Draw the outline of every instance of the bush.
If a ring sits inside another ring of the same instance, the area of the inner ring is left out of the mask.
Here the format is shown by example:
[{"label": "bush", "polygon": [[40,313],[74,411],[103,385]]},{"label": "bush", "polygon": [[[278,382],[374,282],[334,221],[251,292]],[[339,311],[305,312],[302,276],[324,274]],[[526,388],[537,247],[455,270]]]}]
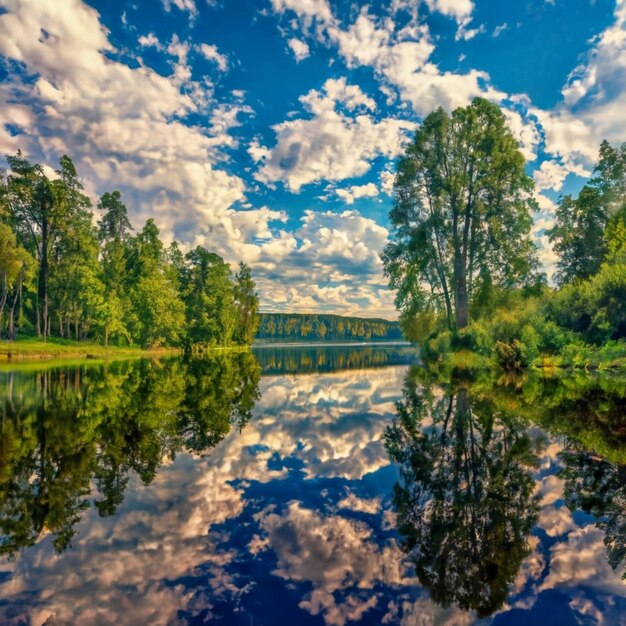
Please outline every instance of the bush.
[{"label": "bush", "polygon": [[490,356],[493,350],[493,335],[485,321],[478,321],[461,330],[456,336],[455,343],[458,348],[470,350],[484,356]]},{"label": "bush", "polygon": [[437,361],[444,355],[450,352],[452,348],[452,335],[450,331],[445,331],[433,335],[425,341],[421,349],[421,356],[426,361]]},{"label": "bush", "polygon": [[496,341],[495,350],[498,361],[505,371],[519,371],[527,367],[530,363],[528,348],[521,341],[514,339],[511,343],[507,343],[500,341]]}]

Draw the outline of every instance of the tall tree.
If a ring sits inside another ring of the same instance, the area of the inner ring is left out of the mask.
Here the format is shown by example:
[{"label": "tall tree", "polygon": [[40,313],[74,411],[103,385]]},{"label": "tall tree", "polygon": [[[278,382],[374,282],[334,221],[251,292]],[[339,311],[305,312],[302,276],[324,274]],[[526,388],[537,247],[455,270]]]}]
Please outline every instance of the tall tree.
[{"label": "tall tree", "polygon": [[525,163],[516,140],[506,126],[504,116],[497,106],[477,97],[468,107],[455,109],[450,116],[441,108],[427,116],[398,164],[394,185],[395,201],[390,217],[393,228],[391,238],[382,255],[386,274],[390,280],[390,286],[397,291],[396,303],[399,309],[413,314],[432,307],[445,311],[450,327],[463,328],[469,323],[469,302],[482,277],[488,275],[494,285],[512,287],[528,282],[536,267],[535,248],[529,236],[532,223],[531,210],[536,206],[531,196],[533,182],[525,173]]},{"label": "tall tree", "polygon": [[14,156],[7,157],[10,168],[6,183],[5,200],[10,215],[10,219],[19,241],[36,257],[38,264],[36,303],[36,326],[38,335],[45,337],[49,336],[51,323],[49,286],[51,260],[54,248],[64,231],[75,221],[90,219],[90,200],[84,193],[75,168],[70,158],[65,155],[61,157],[55,179],[52,181],[45,175],[41,166],[32,164],[19,152]]},{"label": "tall tree", "polygon": [[219,255],[210,252],[199,245],[185,256],[186,266],[183,276],[183,287],[187,312],[187,327],[188,341],[192,344],[227,344],[231,342],[238,319],[230,268]]},{"label": "tall tree", "polygon": [[101,246],[101,259],[103,271],[103,278],[108,294],[103,314],[102,334],[106,346],[110,336],[124,337],[130,342],[130,334],[125,320],[132,317],[132,305],[128,296],[129,290],[127,266],[130,249],[129,244],[131,236],[132,226],[129,220],[126,206],[122,201],[120,191],[105,192],[100,199],[97,208],[103,213],[98,225],[98,236]]},{"label": "tall tree", "polygon": [[133,319],[129,321],[133,336],[144,346],[177,345],[184,335],[185,311],[176,284],[172,279],[172,275],[168,266],[165,249],[159,237],[159,230],[153,220],[149,219],[131,243],[131,251],[129,257],[129,278],[131,282],[130,296],[134,314]]},{"label": "tall tree", "polygon": [[[34,260],[27,250],[18,244],[14,233],[8,225],[0,222],[0,339],[6,326],[6,337],[9,341],[14,339],[16,330],[15,323],[15,316],[21,303],[24,283],[28,281],[34,268]],[[6,324],[5,321],[5,310],[6,312]]]},{"label": "tall tree", "polygon": [[570,283],[577,279],[586,279],[597,273],[610,252],[610,243],[606,235],[611,232],[611,225],[617,228],[620,221],[620,215],[626,211],[626,143],[614,148],[607,141],[603,141],[600,148],[598,162],[595,167],[593,177],[581,190],[577,198],[567,195],[562,198],[556,212],[555,226],[548,233],[555,251],[559,256],[556,278],[560,284]]},{"label": "tall tree", "polygon": [[[234,298],[238,313],[237,318],[237,323],[234,337],[236,342],[243,345],[248,345],[252,343],[256,335],[260,322],[258,313],[259,301],[256,291],[256,285],[254,281],[249,267],[245,263],[240,263],[239,271],[234,278]],[[323,337],[326,333],[326,328],[324,325],[324,332],[320,333]]]}]

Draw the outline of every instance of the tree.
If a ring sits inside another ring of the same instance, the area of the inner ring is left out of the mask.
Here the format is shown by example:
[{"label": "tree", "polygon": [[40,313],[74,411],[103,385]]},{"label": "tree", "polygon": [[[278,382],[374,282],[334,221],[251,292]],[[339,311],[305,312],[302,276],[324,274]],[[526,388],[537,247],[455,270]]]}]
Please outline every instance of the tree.
[{"label": "tree", "polygon": [[450,116],[441,108],[428,115],[398,163],[394,185],[395,201],[390,216],[392,227],[391,240],[381,256],[391,287],[397,291],[396,304],[401,311],[413,314],[430,307],[445,311],[449,327],[463,328],[468,324],[470,300],[482,277],[488,275],[495,286],[513,287],[528,282],[536,267],[535,248],[529,237],[532,222],[531,211],[536,206],[531,195],[533,182],[526,174],[524,159],[512,134],[506,127],[504,116],[497,106],[477,97],[468,107],[455,109]]},{"label": "tree", "polygon": [[24,282],[29,280],[34,266],[34,260],[30,255],[27,250],[18,244],[14,233],[8,225],[0,223],[0,339],[5,327],[5,307],[8,312],[6,327],[6,339],[11,340],[15,339],[15,315],[21,302]]},{"label": "tree", "polygon": [[57,319],[60,337],[73,337],[77,340],[85,340],[90,332],[99,330],[105,323],[107,297],[100,264],[98,259],[99,247],[90,212],[81,212],[74,215],[72,219],[62,224],[50,258],[50,294],[51,316]]},{"label": "tree", "polygon": [[159,230],[153,220],[149,219],[130,245],[129,275],[130,295],[134,316],[129,322],[133,336],[142,346],[153,347],[165,344],[175,345],[180,342],[184,334],[185,316],[185,308],[167,265],[165,249],[159,237]]},{"label": "tree", "polygon": [[238,321],[238,311],[235,304],[234,286],[231,277],[230,266],[218,255],[199,246],[185,255],[185,269],[183,273],[182,282],[187,314],[187,339],[190,344],[230,344]]},{"label": "tree", "polygon": [[597,273],[606,259],[610,249],[610,237],[611,227],[617,228],[626,206],[626,143],[615,149],[607,141],[603,141],[600,148],[599,158],[594,170],[594,176],[581,190],[577,198],[567,195],[562,198],[557,209],[555,225],[548,233],[555,251],[559,256],[556,278],[560,284],[567,284],[579,279],[586,279]]},{"label": "tree", "polygon": [[[244,345],[250,345],[253,341],[258,330],[260,321],[258,313],[259,303],[258,296],[255,290],[256,286],[249,267],[245,263],[240,263],[239,271],[234,278],[234,300],[237,311],[237,323],[234,338],[237,343]],[[325,335],[325,329],[323,335]]]},{"label": "tree", "polygon": [[102,335],[107,346],[110,336],[123,337],[130,342],[131,337],[125,320],[132,317],[132,305],[128,295],[130,290],[127,267],[130,250],[129,245],[132,227],[128,218],[127,209],[121,198],[120,191],[105,192],[100,199],[97,207],[103,214],[98,224],[98,236],[101,248],[101,260],[103,272],[103,278],[108,294],[102,317]]},{"label": "tree", "polygon": [[41,166],[37,164],[33,165],[18,151],[17,155],[7,157],[11,171],[7,177],[4,201],[8,208],[11,224],[17,234],[18,242],[24,245],[38,260],[36,304],[36,322],[37,334],[45,338],[50,335],[51,325],[49,285],[54,249],[63,233],[77,222],[91,219],[89,198],[83,194],[83,188],[71,159],[64,155],[59,159],[59,168],[56,172],[57,178],[52,181],[45,175]]}]

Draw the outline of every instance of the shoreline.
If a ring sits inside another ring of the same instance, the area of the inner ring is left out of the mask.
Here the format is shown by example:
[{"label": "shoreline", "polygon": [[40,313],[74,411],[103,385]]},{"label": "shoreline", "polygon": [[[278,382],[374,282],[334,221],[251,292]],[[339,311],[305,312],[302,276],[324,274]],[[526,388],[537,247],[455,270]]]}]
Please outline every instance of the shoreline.
[{"label": "shoreline", "polygon": [[[135,346],[126,347],[112,346],[104,346],[99,344],[78,342],[70,340],[60,341],[56,339],[46,342],[29,339],[19,339],[13,342],[0,341],[0,365],[8,365],[26,362],[51,362],[67,360],[102,362],[135,358],[155,358],[179,356],[183,354],[183,349],[178,347],[162,347],[145,349]],[[238,350],[248,350],[249,346],[215,346],[204,349],[209,352],[229,351]]]}]

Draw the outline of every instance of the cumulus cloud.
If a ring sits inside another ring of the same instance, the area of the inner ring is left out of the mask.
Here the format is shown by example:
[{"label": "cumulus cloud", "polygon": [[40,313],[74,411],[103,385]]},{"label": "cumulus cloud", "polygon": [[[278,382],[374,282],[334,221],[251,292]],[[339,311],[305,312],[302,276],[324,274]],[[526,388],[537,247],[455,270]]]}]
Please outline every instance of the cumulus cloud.
[{"label": "cumulus cloud", "polygon": [[[294,501],[288,504],[286,514],[280,515],[270,512],[261,517],[261,527],[268,537],[268,541],[278,558],[278,568],[273,573],[289,581],[306,581],[312,584],[313,590],[304,597],[299,606],[314,615],[322,614],[326,624],[330,626],[344,626],[345,622],[358,620],[368,611],[378,605],[378,594],[371,592],[363,595],[362,590],[373,590],[377,584],[398,585],[407,582],[402,565],[402,556],[399,546],[393,541],[381,548],[373,539],[372,529],[368,525],[336,515],[322,517],[317,512],[303,507],[300,503]],[[334,593],[352,588],[352,593],[345,594],[339,602]]]},{"label": "cumulus cloud", "polygon": [[191,19],[196,17],[198,13],[198,10],[194,0],[162,0],[164,8],[167,12],[171,11],[172,7],[176,7],[180,11],[188,13]]},{"label": "cumulus cloud", "polygon": [[[362,8],[354,21],[345,28],[333,14],[329,4],[324,0],[316,2],[300,2],[296,0],[273,0],[273,9],[280,14],[290,11],[295,12],[299,19],[304,34],[311,34],[324,44],[336,46],[340,54],[348,67],[368,66],[374,69],[384,88],[392,88],[420,115],[424,115],[439,106],[449,109],[466,104],[475,96],[482,95],[498,101],[505,96],[488,85],[489,77],[485,72],[474,70],[465,73],[443,72],[429,60],[436,47],[426,24],[420,24],[414,20],[407,26],[399,28],[391,17],[379,18],[371,15],[367,7]],[[468,0],[428,0],[430,11],[436,11],[455,19],[458,24],[457,37],[469,39],[484,30],[482,26],[472,29],[468,28],[474,4]],[[406,9],[396,5],[395,10]]]},{"label": "cumulus cloud", "polygon": [[[394,314],[389,295],[380,299],[381,284],[370,285],[381,270],[377,255],[386,238],[385,230],[355,214],[341,216],[319,215],[321,233],[314,233],[318,216],[308,212],[297,234],[285,230],[286,213],[266,207],[238,209],[232,205],[245,200],[246,187],[243,179],[222,169],[223,150],[238,147],[233,131],[252,110],[237,93],[230,102],[215,101],[212,84],[192,79],[189,58],[192,53],[204,55],[220,72],[227,69],[228,59],[209,43],[193,46],[175,36],[166,44],[148,33],[139,45],[154,47],[172,61],[172,75],[164,76],[144,65],[134,68],[106,56],[116,54],[96,11],[78,0],[61,0],[54,4],[6,0],[8,11],[0,16],[0,53],[22,64],[26,73],[35,77],[32,85],[16,74],[0,88],[1,145],[8,153],[20,147],[36,158],[53,164],[61,153],[71,154],[91,187],[99,192],[120,187],[137,226],[149,217],[155,218],[166,239],[177,238],[186,246],[208,245],[231,261],[249,262],[258,276],[262,301],[279,308],[334,309],[354,313],[369,305],[373,314]],[[279,144],[267,153],[265,174],[287,175],[294,188],[322,176],[348,177],[369,169],[369,158],[380,153],[391,155],[398,151],[406,124],[393,120],[377,122],[369,115],[376,103],[360,89],[341,79],[327,81],[322,92],[311,91],[302,99],[312,114],[311,143],[289,169],[277,154],[294,150],[295,140],[287,126],[279,132]],[[202,113],[209,117],[207,128],[188,123],[187,116]],[[16,137],[6,130],[5,123],[20,127],[22,134]],[[336,165],[323,163],[335,153]],[[355,282],[352,267],[364,282]],[[342,139],[335,147],[333,132]],[[307,119],[295,122],[307,129]],[[33,99],[37,106],[20,104]],[[357,113],[357,120],[350,120],[349,113]],[[323,128],[327,135],[314,136]],[[40,37],[43,27],[49,36]]]},{"label": "cumulus cloud", "polygon": [[354,185],[344,189],[337,189],[335,193],[347,204],[353,204],[355,200],[364,197],[374,197],[378,195],[379,191],[377,187],[374,183],[369,183],[362,185]]},{"label": "cumulus cloud", "polygon": [[[190,222],[207,218],[218,228],[224,217],[236,220],[236,214],[228,212],[233,202],[242,199],[245,186],[240,178],[219,169],[220,149],[233,143],[222,124],[209,130],[185,123],[185,116],[203,111],[213,99],[211,84],[191,80],[187,63],[189,44],[174,37],[164,53],[175,58],[173,74],[164,76],[143,65],[133,68],[106,56],[116,54],[96,11],[79,0],[61,0],[55,4],[6,0],[7,13],[0,15],[0,54],[20,63],[33,82],[23,82],[19,74],[12,75],[11,97],[37,103],[23,119],[20,146],[36,158],[54,163],[60,153],[71,154],[95,188],[102,190],[114,185],[121,187],[135,209],[133,216],[151,214],[170,237],[176,228],[172,206],[184,206]],[[156,45],[156,38],[147,36],[144,45]]]},{"label": "cumulus cloud", "polygon": [[387,242],[388,230],[369,218],[365,218],[357,210],[346,210],[341,212],[305,210],[300,226],[293,231],[294,246],[283,255],[278,264],[269,260],[266,266],[266,277],[259,278],[259,290],[263,295],[267,310],[313,312],[333,311],[345,314],[353,314],[367,309],[369,315],[395,318],[397,313],[393,304],[393,295],[386,287],[386,280],[382,274],[382,264],[378,254]]},{"label": "cumulus cloud", "polygon": [[301,40],[295,38],[291,38],[288,42],[289,47],[293,53],[296,60],[298,62],[302,61],[310,55],[309,47],[307,43]]},{"label": "cumulus cloud", "polygon": [[579,175],[587,175],[596,159],[600,143],[604,139],[614,143],[623,141],[623,130],[626,124],[626,30],[626,0],[617,0],[613,23],[596,37],[584,61],[571,72],[562,90],[563,100],[553,109],[548,111],[535,108],[534,113],[540,122],[545,138],[546,152],[555,157],[560,158],[567,169]]},{"label": "cumulus cloud", "polygon": [[225,55],[220,53],[215,45],[211,45],[203,43],[198,46],[199,51],[206,59],[215,63],[219,69],[223,72],[227,70],[228,66],[228,59]]},{"label": "cumulus cloud", "polygon": [[541,585],[540,589],[547,589],[559,586],[571,587],[580,586],[595,588],[605,593],[610,593],[626,598],[626,587],[607,562],[604,543],[604,533],[593,525],[589,525],[575,530],[570,533],[566,542],[557,543],[551,549],[550,572]]},{"label": "cumulus cloud", "polygon": [[348,84],[344,78],[327,80],[321,90],[312,90],[299,99],[312,117],[285,121],[273,127],[277,138],[275,146],[271,147],[253,146],[254,153],[262,162],[256,174],[257,180],[264,182],[283,180],[291,191],[298,192],[303,185],[323,180],[334,181],[361,176],[370,170],[372,159],[381,155],[390,158],[398,154],[407,138],[407,132],[415,127],[414,123],[399,119],[387,118],[377,121],[372,114],[375,108],[375,102],[357,86]]}]

